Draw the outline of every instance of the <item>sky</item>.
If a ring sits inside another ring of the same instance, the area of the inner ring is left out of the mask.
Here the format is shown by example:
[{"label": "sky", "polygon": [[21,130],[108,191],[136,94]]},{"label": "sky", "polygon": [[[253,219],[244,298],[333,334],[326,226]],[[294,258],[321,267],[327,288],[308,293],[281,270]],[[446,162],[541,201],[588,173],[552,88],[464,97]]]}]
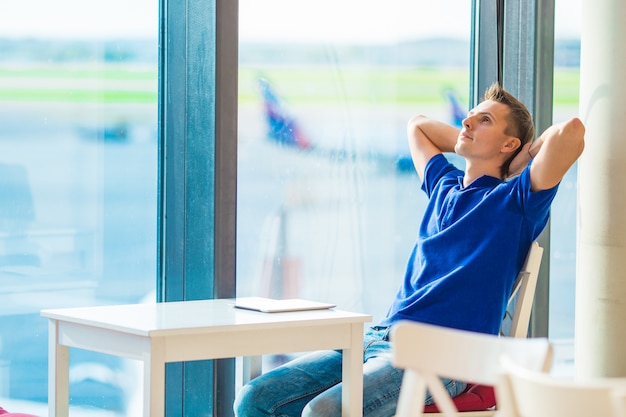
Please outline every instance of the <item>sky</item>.
[{"label": "sky", "polygon": [[[288,40],[306,42],[371,42],[378,43],[435,36],[469,37],[470,23],[470,0],[319,0],[312,1],[291,0],[239,0],[240,26],[240,41],[275,41]],[[158,0],[0,0],[0,36],[18,37],[73,38],[91,39],[156,37],[158,32]],[[557,0],[556,7],[557,20],[556,29],[557,37],[580,36],[580,0]]]},{"label": "sky", "polygon": [[328,41],[347,42],[365,40],[384,43],[390,41],[432,36],[469,37],[471,12],[469,0],[319,0],[309,2],[282,0],[240,0],[240,39],[252,40],[289,39],[303,41]]},{"label": "sky", "polygon": [[158,37],[158,0],[0,0],[0,36],[15,37],[74,38],[93,39]]}]

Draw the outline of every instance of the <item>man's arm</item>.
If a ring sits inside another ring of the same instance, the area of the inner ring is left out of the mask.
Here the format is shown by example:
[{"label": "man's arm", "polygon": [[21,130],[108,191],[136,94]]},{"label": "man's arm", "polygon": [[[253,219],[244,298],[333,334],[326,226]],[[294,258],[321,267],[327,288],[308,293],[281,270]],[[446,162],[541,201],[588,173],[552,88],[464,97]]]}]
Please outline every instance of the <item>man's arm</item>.
[{"label": "man's arm", "polygon": [[585,127],[577,117],[568,121],[556,124],[546,129],[540,137],[525,146],[511,164],[510,172],[520,173],[530,160],[534,158],[531,168],[531,191],[539,191],[551,188],[558,184],[569,169],[583,152]]},{"label": "man's arm", "polygon": [[429,160],[434,156],[443,152],[453,152],[460,130],[454,127],[438,121],[436,121],[420,115],[412,118],[408,121],[407,131],[409,146],[414,166],[420,178],[423,179],[425,167]]}]

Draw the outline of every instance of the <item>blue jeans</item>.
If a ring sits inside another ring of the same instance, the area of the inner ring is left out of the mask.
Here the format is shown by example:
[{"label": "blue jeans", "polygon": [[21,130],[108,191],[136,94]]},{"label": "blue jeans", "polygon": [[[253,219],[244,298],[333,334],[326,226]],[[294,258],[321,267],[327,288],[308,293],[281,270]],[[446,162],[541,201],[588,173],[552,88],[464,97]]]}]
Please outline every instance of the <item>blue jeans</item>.
[{"label": "blue jeans", "polygon": [[[342,355],[341,351],[320,351],[305,355],[260,376],[244,386],[238,394],[234,405],[235,415],[241,417],[341,417],[341,397]],[[365,333],[364,344],[363,386],[364,391],[363,410],[363,417],[389,417],[395,414],[402,379],[403,371],[392,366],[391,362],[392,358],[391,345],[388,339],[389,328],[372,327]],[[459,394],[467,387],[465,383],[443,379],[444,385],[453,397]],[[426,404],[433,403],[429,395],[426,400]]]}]

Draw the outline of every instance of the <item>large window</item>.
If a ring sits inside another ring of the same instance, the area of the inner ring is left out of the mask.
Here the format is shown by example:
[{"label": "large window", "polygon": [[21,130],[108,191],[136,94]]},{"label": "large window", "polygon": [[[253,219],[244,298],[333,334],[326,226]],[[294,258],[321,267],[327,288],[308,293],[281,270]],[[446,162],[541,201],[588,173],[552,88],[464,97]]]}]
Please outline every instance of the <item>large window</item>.
[{"label": "large window", "polygon": [[449,123],[459,123],[458,113],[467,114],[469,90],[471,2],[448,1],[436,2],[395,1],[384,3],[370,1],[308,2],[240,0],[239,87],[239,118],[237,280],[238,295],[256,295],[274,297],[301,297],[335,302],[343,309],[369,312],[377,320],[382,318],[401,280],[426,201],[411,162],[406,137],[406,124],[411,116],[421,113]]},{"label": "large window", "polygon": [[[6,409],[47,416],[47,321],[39,316],[40,309],[100,304],[133,303],[154,298],[156,260],[158,17],[155,2],[10,0],[0,3],[0,287],[0,405]],[[71,350],[70,402],[76,415],[133,415],[131,405],[140,388],[135,365],[112,357]]]}]

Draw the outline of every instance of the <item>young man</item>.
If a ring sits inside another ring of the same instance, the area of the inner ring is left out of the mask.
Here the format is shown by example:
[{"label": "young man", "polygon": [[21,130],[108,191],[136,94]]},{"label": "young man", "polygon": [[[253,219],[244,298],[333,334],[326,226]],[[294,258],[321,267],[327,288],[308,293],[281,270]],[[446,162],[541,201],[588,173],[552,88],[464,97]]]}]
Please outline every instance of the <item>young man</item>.
[{"label": "young man", "polygon": [[[547,223],[550,205],[557,191],[557,186],[567,171],[582,153],[584,146],[584,126],[577,118],[550,127],[536,141],[531,117],[524,105],[498,85],[493,85],[486,91],[484,101],[469,112],[461,130],[422,116],[413,117],[408,124],[408,138],[413,162],[429,200],[402,284],[382,321],[368,330],[364,340],[364,417],[388,417],[394,415],[403,373],[391,365],[391,347],[388,336],[390,327],[399,320],[411,320],[490,334],[498,334],[512,285],[530,247]],[[341,415],[341,352],[325,351],[308,354],[260,376],[242,389],[235,403],[237,417],[282,416],[332,417]],[[465,171],[458,170],[445,159],[443,152],[454,152],[466,159]],[[443,382],[453,397],[461,393],[467,384],[448,380]]]}]

